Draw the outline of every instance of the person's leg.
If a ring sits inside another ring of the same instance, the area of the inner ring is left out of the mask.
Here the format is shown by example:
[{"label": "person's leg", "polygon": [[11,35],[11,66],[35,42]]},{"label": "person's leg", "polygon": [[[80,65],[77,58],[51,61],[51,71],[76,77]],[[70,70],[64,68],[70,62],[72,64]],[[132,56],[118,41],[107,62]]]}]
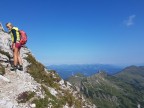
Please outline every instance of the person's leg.
[{"label": "person's leg", "polygon": [[19,65],[22,65],[22,60],[20,56],[20,48],[18,51],[18,61]]},{"label": "person's leg", "polygon": [[15,47],[14,52],[14,66],[17,66],[18,62],[18,48]]},{"label": "person's leg", "polygon": [[14,59],[12,66],[11,64],[12,68],[11,66],[11,71],[16,71],[18,62],[18,56],[17,58],[18,52],[18,48],[15,47],[13,50],[13,61]]},{"label": "person's leg", "polygon": [[22,60],[20,56],[20,50],[19,48],[18,55],[18,61],[19,63],[18,70],[23,71]]},{"label": "person's leg", "polygon": [[18,60],[19,66],[18,64],[18,69],[22,71],[23,70],[22,61],[20,54],[21,44],[19,43],[17,44],[18,48]]}]

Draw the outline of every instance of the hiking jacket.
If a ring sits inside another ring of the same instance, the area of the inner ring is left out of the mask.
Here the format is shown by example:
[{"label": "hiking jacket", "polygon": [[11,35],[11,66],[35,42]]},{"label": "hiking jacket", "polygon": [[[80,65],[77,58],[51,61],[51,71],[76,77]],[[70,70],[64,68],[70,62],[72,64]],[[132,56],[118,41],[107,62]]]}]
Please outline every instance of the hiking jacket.
[{"label": "hiking jacket", "polygon": [[20,41],[20,37],[19,30],[17,27],[13,27],[10,33],[11,35],[12,42],[15,43]]}]

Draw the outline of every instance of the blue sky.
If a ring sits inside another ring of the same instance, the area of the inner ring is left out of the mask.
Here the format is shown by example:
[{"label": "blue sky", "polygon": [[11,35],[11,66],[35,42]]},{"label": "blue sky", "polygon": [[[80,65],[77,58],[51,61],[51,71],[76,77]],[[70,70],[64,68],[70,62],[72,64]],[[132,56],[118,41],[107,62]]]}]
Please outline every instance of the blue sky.
[{"label": "blue sky", "polygon": [[144,64],[144,48],[143,50],[144,42],[144,1],[142,0],[34,0],[22,0],[24,1],[16,0],[11,1],[7,0],[2,0],[0,3],[1,4],[0,15],[0,21],[4,24],[7,22],[12,22],[16,26],[26,31],[28,36],[28,41],[27,45],[37,59],[46,65],[57,64],[92,64],[96,63],[109,64],[118,64],[135,65]]}]

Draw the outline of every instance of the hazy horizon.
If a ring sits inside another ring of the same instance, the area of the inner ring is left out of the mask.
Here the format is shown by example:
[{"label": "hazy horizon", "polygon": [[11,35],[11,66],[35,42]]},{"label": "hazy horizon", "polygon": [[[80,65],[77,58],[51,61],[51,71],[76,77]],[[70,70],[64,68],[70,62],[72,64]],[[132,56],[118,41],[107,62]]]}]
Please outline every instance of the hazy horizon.
[{"label": "hazy horizon", "polygon": [[144,63],[140,64],[100,64],[97,63],[93,64],[45,64],[45,66],[54,66],[52,65],[57,66],[64,66],[62,65],[66,66],[65,65],[69,66],[74,65],[106,65],[115,66],[122,67],[135,66],[144,66]]}]

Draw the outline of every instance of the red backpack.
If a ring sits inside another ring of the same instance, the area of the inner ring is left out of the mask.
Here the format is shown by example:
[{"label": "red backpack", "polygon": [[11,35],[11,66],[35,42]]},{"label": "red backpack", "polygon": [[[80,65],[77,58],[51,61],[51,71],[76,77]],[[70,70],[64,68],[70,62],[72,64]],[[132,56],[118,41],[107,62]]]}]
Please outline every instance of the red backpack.
[{"label": "red backpack", "polygon": [[22,45],[26,44],[27,40],[27,36],[25,32],[23,30],[19,30],[20,36],[20,44]]}]

